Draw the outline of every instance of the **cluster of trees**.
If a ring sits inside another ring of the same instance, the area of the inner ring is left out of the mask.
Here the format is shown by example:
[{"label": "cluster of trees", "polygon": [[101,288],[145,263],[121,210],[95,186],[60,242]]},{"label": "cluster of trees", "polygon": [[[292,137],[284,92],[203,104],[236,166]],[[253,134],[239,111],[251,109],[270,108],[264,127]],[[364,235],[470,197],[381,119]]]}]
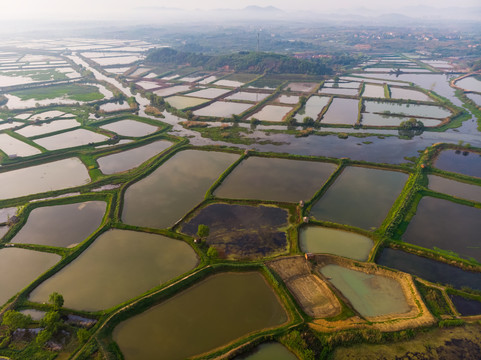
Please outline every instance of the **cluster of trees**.
[{"label": "cluster of trees", "polygon": [[329,63],[333,60],[329,58],[324,58],[309,60],[298,59],[294,57],[280,54],[271,53],[243,51],[231,54],[221,55],[209,55],[180,51],[170,48],[162,48],[150,50],[146,58],[147,62],[156,63],[165,63],[181,65],[186,64],[197,67],[200,66],[207,70],[215,70],[227,66],[231,69],[237,71],[257,73],[281,73],[304,74],[318,75],[331,74],[333,70]]}]

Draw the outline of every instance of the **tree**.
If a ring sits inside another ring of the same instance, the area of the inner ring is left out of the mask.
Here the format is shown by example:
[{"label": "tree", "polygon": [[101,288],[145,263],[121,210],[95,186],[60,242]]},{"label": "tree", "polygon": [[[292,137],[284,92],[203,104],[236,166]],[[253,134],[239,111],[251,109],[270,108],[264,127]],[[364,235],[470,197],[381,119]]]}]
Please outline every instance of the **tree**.
[{"label": "tree", "polygon": [[303,124],[307,126],[313,126],[314,124],[315,123],[313,118],[311,117],[306,116],[303,120]]},{"label": "tree", "polygon": [[12,332],[19,328],[25,328],[31,323],[32,319],[30,315],[25,315],[17,311],[13,310],[7,310],[3,316],[2,325],[7,326],[9,331]]},{"label": "tree", "polygon": [[57,332],[57,331],[61,324],[61,319],[60,315],[58,311],[49,311],[45,315],[40,322],[40,325],[51,332],[52,334]]},{"label": "tree", "polygon": [[53,307],[55,310],[59,310],[63,306],[64,302],[64,299],[62,295],[56,292],[55,292],[49,295],[49,302]]},{"label": "tree", "polygon": [[209,227],[207,225],[203,224],[199,224],[198,227],[197,235],[202,239],[207,237],[209,235],[210,231]]},{"label": "tree", "polygon": [[210,246],[207,251],[207,256],[212,259],[213,259],[218,257],[218,253],[217,249],[213,246]]},{"label": "tree", "polygon": [[85,343],[88,339],[90,336],[90,335],[89,331],[84,328],[80,328],[77,332],[77,337],[80,343]]},{"label": "tree", "polygon": [[41,331],[40,331],[37,336],[35,340],[37,344],[37,345],[42,346],[48,341],[49,341],[53,334],[50,330],[45,329]]}]

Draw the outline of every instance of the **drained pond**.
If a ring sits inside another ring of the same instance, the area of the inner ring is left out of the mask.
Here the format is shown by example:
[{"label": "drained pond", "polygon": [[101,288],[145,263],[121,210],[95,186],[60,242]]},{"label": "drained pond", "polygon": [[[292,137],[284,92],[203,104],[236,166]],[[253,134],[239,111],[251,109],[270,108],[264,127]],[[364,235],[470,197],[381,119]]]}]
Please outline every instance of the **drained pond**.
[{"label": "drained pond", "polygon": [[119,324],[113,332],[113,337],[127,360],[158,359],[183,359],[215,349],[252,332],[281,325],[287,321],[287,315],[277,297],[261,274],[256,272],[246,273],[224,273],[211,276],[164,302],[142,313]]},{"label": "drained pond", "polygon": [[183,225],[182,231],[187,234],[195,236],[199,225],[203,224],[209,227],[210,232],[206,239],[207,243],[216,247],[221,255],[232,258],[254,258],[273,255],[287,250],[287,243],[286,234],[282,229],[288,226],[288,214],[287,210],[271,206],[255,206],[220,204],[212,204],[198,211],[193,218]]}]

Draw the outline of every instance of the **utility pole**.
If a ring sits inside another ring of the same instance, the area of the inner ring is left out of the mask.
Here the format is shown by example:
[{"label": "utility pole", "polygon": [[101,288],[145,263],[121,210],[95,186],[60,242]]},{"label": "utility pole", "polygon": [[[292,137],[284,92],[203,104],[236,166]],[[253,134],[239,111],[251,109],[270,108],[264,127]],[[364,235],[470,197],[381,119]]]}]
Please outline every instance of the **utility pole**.
[{"label": "utility pole", "polygon": [[257,35],[257,50],[258,54],[260,50],[260,42],[259,40],[260,36],[260,32],[258,32]]}]

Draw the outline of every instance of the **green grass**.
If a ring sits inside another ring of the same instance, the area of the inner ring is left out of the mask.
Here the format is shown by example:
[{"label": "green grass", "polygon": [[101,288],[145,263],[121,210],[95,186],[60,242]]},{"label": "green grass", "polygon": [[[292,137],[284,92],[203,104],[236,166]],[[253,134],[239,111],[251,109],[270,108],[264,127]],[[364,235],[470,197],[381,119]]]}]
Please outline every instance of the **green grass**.
[{"label": "green grass", "polygon": [[80,101],[94,101],[103,99],[104,97],[99,91],[97,87],[91,85],[71,84],[64,85],[57,85],[40,88],[26,89],[12,92],[12,95],[19,97],[23,100],[33,99],[38,100],[53,99],[61,97],[65,97],[71,100]]}]

